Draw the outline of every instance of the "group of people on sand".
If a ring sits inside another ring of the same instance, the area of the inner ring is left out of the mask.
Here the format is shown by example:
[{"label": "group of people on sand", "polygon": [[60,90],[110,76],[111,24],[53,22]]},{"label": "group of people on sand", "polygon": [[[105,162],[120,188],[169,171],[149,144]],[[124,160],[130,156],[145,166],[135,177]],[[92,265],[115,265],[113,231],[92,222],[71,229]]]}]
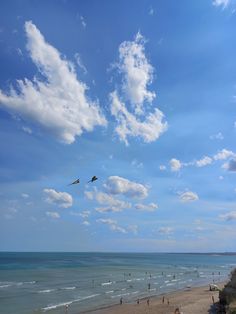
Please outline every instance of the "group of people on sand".
[{"label": "group of people on sand", "polygon": [[[168,305],[170,304],[168,297],[166,300],[164,296],[163,295],[162,300],[162,304],[163,304],[165,303],[165,299]],[[177,307],[174,312],[174,314],[183,314],[183,312],[180,312],[180,311],[179,307]],[[146,302],[148,307],[150,304],[150,298],[147,298]],[[120,305],[124,304],[123,303],[123,299],[121,296],[120,301]],[[138,306],[140,304],[140,300],[138,297],[137,302]]]}]

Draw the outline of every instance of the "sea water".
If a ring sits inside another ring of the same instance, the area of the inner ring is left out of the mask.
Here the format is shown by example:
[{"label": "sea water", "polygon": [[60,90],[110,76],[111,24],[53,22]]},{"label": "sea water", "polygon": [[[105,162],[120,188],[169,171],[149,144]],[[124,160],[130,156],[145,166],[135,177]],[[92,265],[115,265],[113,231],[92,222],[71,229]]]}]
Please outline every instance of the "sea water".
[{"label": "sea water", "polygon": [[134,302],[139,298],[163,294],[173,291],[227,280],[231,271],[236,265],[236,255],[222,254],[178,254],[144,253],[5,253],[1,252],[0,257],[0,314],[31,314],[46,313],[51,314],[66,313],[66,305],[68,305],[68,314],[80,313],[110,305],[119,303],[121,297],[124,302]]}]

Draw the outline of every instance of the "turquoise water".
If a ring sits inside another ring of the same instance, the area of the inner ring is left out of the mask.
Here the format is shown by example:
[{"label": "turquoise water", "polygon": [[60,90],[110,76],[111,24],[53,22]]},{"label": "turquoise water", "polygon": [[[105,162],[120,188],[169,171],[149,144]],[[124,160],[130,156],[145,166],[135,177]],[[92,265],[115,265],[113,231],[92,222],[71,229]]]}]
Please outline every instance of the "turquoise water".
[{"label": "turquoise water", "polygon": [[48,313],[48,314],[65,313],[65,305],[69,305],[69,313],[73,314],[113,304],[119,303],[121,296],[124,302],[132,302],[139,298],[165,293],[191,286],[196,286],[225,280],[236,265],[236,255],[206,254],[160,254],[136,253],[132,254],[122,253],[0,253],[0,313],[9,314]]}]

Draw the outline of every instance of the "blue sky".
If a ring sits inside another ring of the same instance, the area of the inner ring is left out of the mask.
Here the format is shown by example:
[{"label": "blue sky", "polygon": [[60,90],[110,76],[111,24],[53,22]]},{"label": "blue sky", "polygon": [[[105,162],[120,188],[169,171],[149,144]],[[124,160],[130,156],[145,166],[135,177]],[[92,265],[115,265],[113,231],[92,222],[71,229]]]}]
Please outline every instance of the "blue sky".
[{"label": "blue sky", "polygon": [[[27,251],[80,251],[179,252],[236,251],[236,207],[235,203],[236,191],[235,175],[236,169],[236,69],[235,54],[236,0],[172,1],[71,1],[67,0],[39,1],[1,1],[0,8],[0,146],[0,217],[0,250]],[[95,182],[86,183],[95,175],[99,178]],[[75,185],[67,185],[79,178],[81,183]]]}]

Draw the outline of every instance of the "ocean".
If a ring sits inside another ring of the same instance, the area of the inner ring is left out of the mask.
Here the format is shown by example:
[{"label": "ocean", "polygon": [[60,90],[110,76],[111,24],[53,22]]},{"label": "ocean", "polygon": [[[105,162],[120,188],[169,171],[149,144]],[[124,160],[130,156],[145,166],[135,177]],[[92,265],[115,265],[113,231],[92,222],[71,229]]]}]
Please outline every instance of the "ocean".
[{"label": "ocean", "polygon": [[133,302],[139,298],[157,295],[181,289],[187,289],[191,287],[227,280],[232,269],[236,267],[236,255],[220,254],[188,254],[144,253],[12,253],[0,252],[0,314],[32,314],[46,313],[51,314],[66,313],[65,308],[68,304],[70,314],[80,313],[118,303],[122,297],[124,302]]}]

